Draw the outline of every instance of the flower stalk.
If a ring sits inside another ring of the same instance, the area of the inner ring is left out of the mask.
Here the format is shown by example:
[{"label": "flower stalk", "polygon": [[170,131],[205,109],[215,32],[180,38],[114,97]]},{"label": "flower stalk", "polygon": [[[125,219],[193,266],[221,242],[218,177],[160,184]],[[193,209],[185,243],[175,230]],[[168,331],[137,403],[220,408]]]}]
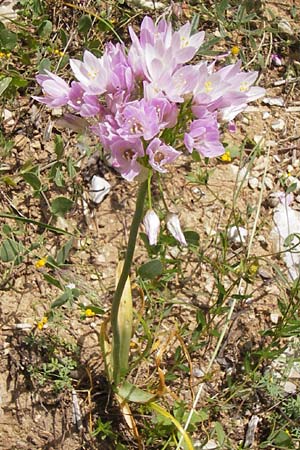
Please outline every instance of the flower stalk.
[{"label": "flower stalk", "polygon": [[143,216],[143,209],[148,186],[148,179],[140,184],[136,202],[135,210],[131,225],[126,253],[123,267],[115,293],[113,299],[111,313],[111,322],[113,337],[113,348],[112,352],[113,362],[113,382],[116,387],[119,384],[122,378],[126,374],[121,373],[120,356],[120,333],[118,325],[118,317],[120,304],[126,281],[129,275],[133,257],[135,248],[138,230]]}]

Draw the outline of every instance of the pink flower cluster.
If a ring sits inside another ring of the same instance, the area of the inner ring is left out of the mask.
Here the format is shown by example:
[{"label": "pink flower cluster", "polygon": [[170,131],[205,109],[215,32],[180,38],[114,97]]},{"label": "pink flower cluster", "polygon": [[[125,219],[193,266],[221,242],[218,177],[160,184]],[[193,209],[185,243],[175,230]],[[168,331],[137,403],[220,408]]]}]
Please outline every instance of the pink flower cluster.
[{"label": "pink flower cluster", "polygon": [[248,102],[255,100],[264,94],[264,89],[252,86],[257,77],[257,72],[242,72],[240,62],[216,70],[215,63],[200,62],[193,65],[187,64],[195,55],[204,40],[204,32],[191,34],[191,24],[187,23],[177,31],[173,31],[171,24],[162,19],[155,25],[151,17],[145,17],[141,25],[140,37],[129,26],[129,31],[132,43],[127,52],[125,45],[108,43],[100,59],[86,49],[82,60],[71,59],[70,64],[76,80],[68,84],[62,78],[48,71],[37,76],[37,80],[42,88],[44,95],[34,99],[51,107],[68,106],[71,110],[90,122],[90,130],[98,136],[103,147],[110,155],[114,167],[130,182],[141,172],[143,166],[150,167],[154,170],[163,173],[167,171],[166,166],[176,160],[182,152],[173,148],[176,137],[181,136],[188,152],[198,151],[203,157],[215,157],[225,152],[220,140],[219,122],[230,122],[246,107]]}]

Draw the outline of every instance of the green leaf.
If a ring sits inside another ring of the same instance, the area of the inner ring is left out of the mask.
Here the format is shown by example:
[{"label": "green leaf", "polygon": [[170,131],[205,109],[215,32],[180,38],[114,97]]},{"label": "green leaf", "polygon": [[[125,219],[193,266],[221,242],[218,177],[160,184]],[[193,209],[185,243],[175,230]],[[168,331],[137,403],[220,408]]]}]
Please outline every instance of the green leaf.
[{"label": "green leaf", "polygon": [[66,261],[68,257],[70,251],[73,245],[73,238],[71,238],[58,252],[56,258],[56,264],[57,262],[58,266],[64,264]]},{"label": "green leaf", "polygon": [[51,60],[47,58],[43,58],[40,62],[38,66],[38,70],[41,74],[45,73],[45,70],[51,71]]},{"label": "green leaf", "polygon": [[56,186],[61,187],[65,186],[65,183],[63,173],[61,171],[59,166],[57,166],[55,172],[55,176],[54,174],[53,181],[55,182]]},{"label": "green leaf", "polygon": [[23,251],[24,253],[25,248],[22,243],[17,242],[14,240],[9,238],[4,240],[0,247],[0,259],[4,262],[8,262],[15,261],[18,265],[21,261],[20,255]]},{"label": "green leaf", "polygon": [[89,15],[84,15],[79,19],[78,26],[78,31],[86,35],[91,28],[92,26],[92,21]]},{"label": "green leaf", "polygon": [[54,139],[54,148],[58,161],[63,156],[64,150],[64,145],[63,140],[61,136],[57,134]]},{"label": "green leaf", "polygon": [[42,38],[47,39],[49,38],[52,32],[52,22],[48,20],[46,20],[42,22],[38,28],[38,33]]},{"label": "green leaf", "polygon": [[201,161],[201,157],[199,153],[195,150],[193,150],[192,153],[192,159],[197,162],[200,162]]},{"label": "green leaf", "polygon": [[28,81],[20,76],[14,76],[12,80],[12,85],[16,87],[16,88],[20,88],[25,87],[28,85]]},{"label": "green leaf", "polygon": [[286,194],[288,194],[292,192],[294,192],[297,187],[297,183],[292,183],[288,188],[287,187]]},{"label": "green leaf", "polygon": [[214,427],[217,436],[218,444],[219,442],[220,446],[224,446],[223,445],[225,441],[226,436],[223,428],[220,422],[215,422]]},{"label": "green leaf", "polygon": [[63,217],[73,206],[73,201],[65,197],[57,197],[52,201],[51,206],[51,210],[52,214],[56,216]]},{"label": "green leaf", "polygon": [[60,29],[60,33],[59,31],[61,42],[62,42],[62,46],[65,47],[67,46],[68,40],[69,39],[67,34],[66,33],[64,29]]},{"label": "green leaf", "polygon": [[155,398],[155,395],[145,391],[141,389],[126,381],[117,389],[117,394],[119,395],[125,400],[129,402],[130,401],[137,403],[147,403],[151,401]]},{"label": "green leaf", "polygon": [[184,235],[188,244],[190,245],[199,246],[200,237],[198,233],[192,230],[188,230],[184,232]]},{"label": "green leaf", "polygon": [[156,259],[148,262],[139,267],[138,272],[138,273],[142,278],[147,279],[153,279],[159,276],[163,273],[163,266],[160,260]]},{"label": "green leaf", "polygon": [[50,284],[62,290],[63,290],[63,288],[61,282],[57,279],[46,273],[43,273],[43,276],[46,281]]},{"label": "green leaf", "polygon": [[51,304],[51,308],[55,308],[59,307],[63,305],[70,300],[74,299],[73,298],[72,293],[70,289],[68,289],[61,295]]},{"label": "green leaf", "polygon": [[90,309],[92,311],[96,314],[98,315],[102,315],[106,312],[103,309],[94,305],[79,305],[85,310]]},{"label": "green leaf", "polygon": [[6,28],[0,30],[0,47],[3,49],[8,50],[14,50],[17,44],[17,34],[13,32],[6,29]]},{"label": "green leaf", "polygon": [[27,172],[21,175],[23,176],[23,177],[26,182],[36,191],[40,191],[42,186],[41,182],[36,174],[32,172]]},{"label": "green leaf", "polygon": [[12,78],[10,77],[6,77],[0,80],[0,95],[2,95],[4,91],[8,88],[12,80]]},{"label": "green leaf", "polygon": [[59,234],[73,235],[73,234],[65,230],[55,227],[33,219],[17,216],[12,214],[0,213],[0,218],[7,218],[26,223],[28,223],[36,225],[40,227]]}]

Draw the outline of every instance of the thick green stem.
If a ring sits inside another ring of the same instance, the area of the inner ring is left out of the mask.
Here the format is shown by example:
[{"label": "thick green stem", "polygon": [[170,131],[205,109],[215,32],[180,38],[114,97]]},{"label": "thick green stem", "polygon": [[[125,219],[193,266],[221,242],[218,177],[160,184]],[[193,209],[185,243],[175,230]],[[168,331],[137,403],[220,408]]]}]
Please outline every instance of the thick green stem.
[{"label": "thick green stem", "polygon": [[113,380],[115,385],[119,384],[121,376],[120,371],[120,335],[118,325],[118,316],[120,303],[125,285],[127,279],[129,275],[133,257],[139,227],[143,214],[143,208],[148,186],[148,179],[140,185],[136,202],[136,206],[130,229],[129,237],[126,254],[122,271],[113,299],[111,313],[111,321],[113,337]]}]

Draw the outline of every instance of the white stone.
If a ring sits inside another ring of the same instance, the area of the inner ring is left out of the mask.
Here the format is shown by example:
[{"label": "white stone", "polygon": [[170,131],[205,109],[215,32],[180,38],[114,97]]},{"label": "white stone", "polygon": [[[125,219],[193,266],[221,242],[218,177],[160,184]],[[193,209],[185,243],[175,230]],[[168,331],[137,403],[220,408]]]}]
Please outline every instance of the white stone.
[{"label": "white stone", "polygon": [[202,448],[202,450],[211,450],[219,448],[219,444],[215,441],[211,439],[211,440],[208,441]]},{"label": "white stone", "polygon": [[264,111],[262,115],[263,120],[264,120],[268,119],[271,115],[268,111]]},{"label": "white stone", "polygon": [[288,378],[295,379],[300,379],[300,368],[292,367],[288,376]]},{"label": "white stone", "polygon": [[266,97],[261,101],[265,104],[272,106],[278,106],[283,107],[284,105],[284,99],[281,97]]},{"label": "white stone", "polygon": [[277,324],[279,320],[280,315],[277,313],[271,313],[270,316],[271,321],[273,324]]},{"label": "white stone", "polygon": [[259,184],[259,180],[257,178],[253,177],[250,177],[248,183],[250,188],[253,189],[253,190],[258,188]]},{"label": "white stone", "polygon": [[265,177],[264,183],[267,188],[271,190],[273,189],[273,182],[271,178],[269,177]]},{"label": "white stone", "polygon": [[280,131],[284,130],[285,126],[285,121],[283,119],[279,119],[275,121],[271,124],[271,128],[275,131]]},{"label": "white stone", "polygon": [[283,388],[284,392],[291,394],[295,394],[297,391],[297,386],[293,383],[289,381],[288,381],[283,384]]}]

